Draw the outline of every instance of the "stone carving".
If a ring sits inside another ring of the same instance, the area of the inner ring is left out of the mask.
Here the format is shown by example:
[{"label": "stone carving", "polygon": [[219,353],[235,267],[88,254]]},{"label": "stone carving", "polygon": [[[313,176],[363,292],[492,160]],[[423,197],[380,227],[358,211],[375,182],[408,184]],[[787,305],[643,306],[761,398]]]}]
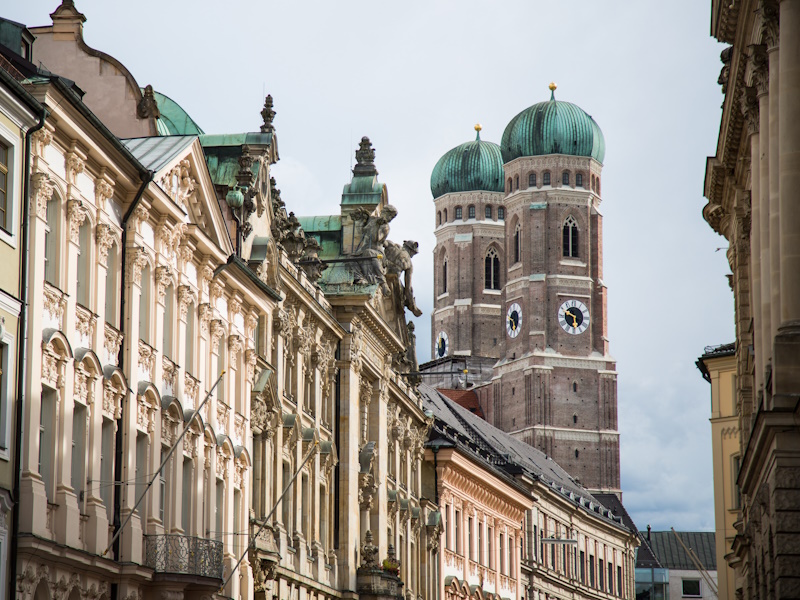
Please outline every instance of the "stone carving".
[{"label": "stone carving", "polygon": [[188,401],[188,407],[195,407],[198,405],[199,395],[199,382],[187,372],[188,373],[184,373],[184,396]]},{"label": "stone carving", "polygon": [[119,233],[113,228],[111,226],[104,223],[99,223],[96,228],[96,239],[98,247],[98,255],[100,260],[103,265],[107,265],[107,261],[110,248],[115,244],[119,247],[121,240]]},{"label": "stone carving", "polygon": [[264,106],[261,112],[263,123],[260,128],[260,131],[264,133],[270,133],[274,131],[274,127],[273,122],[277,112],[273,108],[273,99],[271,95],[267,95],[265,99]]},{"label": "stone carving", "polygon": [[224,336],[225,332],[224,326],[222,321],[218,319],[211,320],[211,325],[210,329],[211,335],[212,351],[216,351],[220,340]]},{"label": "stone carving", "polygon": [[41,219],[46,221],[47,215],[47,204],[52,198],[54,187],[47,173],[37,172],[31,176],[31,184],[33,192],[31,206],[31,211]]},{"label": "stone carving", "polygon": [[228,338],[229,362],[230,364],[235,365],[238,363],[238,357],[243,348],[243,341],[239,335],[230,335]]},{"label": "stone carving", "polygon": [[769,81],[769,63],[767,55],[767,46],[763,45],[755,45],[751,46],[751,52],[749,58],[749,66],[752,71],[752,85],[756,88],[758,96],[760,96],[768,93]]},{"label": "stone carving", "polygon": [[45,312],[50,314],[52,318],[57,324],[59,330],[63,329],[63,316],[66,305],[67,299],[66,295],[58,289],[45,284],[44,291],[44,308]]},{"label": "stone carving", "polygon": [[33,133],[31,137],[32,141],[32,151],[35,157],[44,158],[44,153],[47,146],[49,146],[53,139],[53,133],[45,127]]},{"label": "stone carving", "polygon": [[722,51],[720,57],[723,64],[718,80],[718,84],[722,85],[722,93],[727,94],[727,87],[730,71],[731,58],[733,50],[732,46],[729,46]]},{"label": "stone carving", "polygon": [[403,299],[403,305],[407,308],[417,317],[421,316],[422,312],[417,306],[415,302],[411,280],[413,272],[413,265],[411,258],[418,253],[418,243],[414,241],[405,240],[402,247],[392,242],[387,240],[385,244],[385,263],[387,273],[398,277],[401,272],[404,274],[403,284],[398,283],[401,289],[400,297]]},{"label": "stone carving", "polygon": [[117,359],[120,347],[124,337],[123,334],[106,324],[104,332],[104,349],[109,361],[112,364],[117,364]]},{"label": "stone carving", "polygon": [[151,118],[156,119],[160,117],[160,111],[158,108],[157,102],[154,96],[153,86],[148,84],[145,88],[142,96],[137,105],[137,116],[142,119]]},{"label": "stone carving", "polygon": [[758,103],[756,89],[752,87],[745,87],[742,91],[742,95],[740,96],[741,110],[747,124],[749,134],[759,133],[759,105]]},{"label": "stone carving", "polygon": [[75,151],[71,151],[65,155],[65,162],[66,180],[69,185],[76,185],[77,176],[84,171],[85,167],[84,161]]},{"label": "stone carving", "polygon": [[328,268],[328,265],[324,264],[319,257],[321,246],[313,236],[305,238],[304,256],[298,263],[310,280],[315,283],[320,279],[324,270]]},{"label": "stone carving", "polygon": [[86,219],[87,213],[83,206],[82,201],[78,200],[69,200],[67,203],[67,217],[69,225],[69,237],[70,241],[76,244],[79,244],[80,227]]},{"label": "stone carving", "polygon": [[373,543],[373,536],[370,530],[366,530],[364,541],[361,548],[362,562],[362,567],[371,568],[378,568],[379,566],[377,558],[379,549]]},{"label": "stone carving", "polygon": [[155,271],[155,278],[157,286],[157,295],[159,303],[164,303],[166,295],[166,289],[174,283],[174,276],[171,267],[167,266],[158,266]]},{"label": "stone carving", "polygon": [[200,330],[203,337],[207,336],[209,332],[209,325],[213,314],[213,310],[209,303],[203,303],[198,306],[198,310],[200,325]]},{"label": "stone carving", "polygon": [[257,358],[256,351],[252,349],[247,349],[245,353],[246,377],[248,382],[253,385],[255,377],[255,370],[257,362]]},{"label": "stone carving", "polygon": [[139,247],[131,249],[128,267],[129,271],[129,279],[137,285],[141,285],[142,281],[142,272],[144,267],[148,262],[148,255],[146,250]]},{"label": "stone carving", "polygon": [[105,202],[113,196],[113,185],[104,179],[98,178],[95,182],[95,197],[96,205],[100,208],[105,208]]},{"label": "stone carving", "polygon": [[353,263],[353,275],[355,284],[385,283],[385,271],[383,258],[384,254],[384,245],[390,229],[389,224],[397,215],[397,210],[391,205],[386,204],[379,215],[373,215],[365,209],[359,207],[350,214],[355,223],[361,223],[361,239],[355,255],[364,260]]},{"label": "stone carving", "polygon": [[136,232],[141,232],[141,225],[149,220],[149,210],[145,204],[140,202],[134,211],[133,216],[131,223]]},{"label": "stone carving", "polygon": [[762,40],[767,46],[771,50],[777,47],[779,39],[779,0],[759,0],[758,7],[755,12],[761,16],[761,30]]},{"label": "stone carving", "polygon": [[178,300],[181,320],[186,320],[188,315],[188,308],[190,303],[196,303],[197,296],[190,286],[186,285],[182,285],[178,287]]},{"label": "stone carving", "polygon": [[75,327],[81,338],[81,343],[86,344],[85,347],[91,347],[91,342],[94,335],[96,320],[96,316],[89,310],[79,305],[76,305],[76,318]]},{"label": "stone carving", "polygon": [[180,245],[181,241],[186,229],[186,225],[181,223],[172,228],[168,227],[166,223],[162,223],[156,231],[156,239],[160,241],[161,245],[160,250],[164,255],[171,258],[175,255]]},{"label": "stone carving", "polygon": [[161,179],[159,183],[165,191],[181,208],[186,209],[188,203],[192,201],[198,185],[197,180],[192,176],[191,169],[191,162],[187,159],[183,159],[165,175]]}]

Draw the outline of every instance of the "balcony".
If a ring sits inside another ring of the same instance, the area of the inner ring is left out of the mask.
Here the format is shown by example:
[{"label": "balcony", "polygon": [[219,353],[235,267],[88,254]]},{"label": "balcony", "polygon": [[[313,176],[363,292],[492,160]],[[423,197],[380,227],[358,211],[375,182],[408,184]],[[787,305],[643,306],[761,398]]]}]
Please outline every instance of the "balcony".
[{"label": "balcony", "polygon": [[145,535],[145,566],[152,568],[157,573],[189,575],[213,578],[222,580],[223,568],[223,546],[221,541],[199,538],[176,534]]}]

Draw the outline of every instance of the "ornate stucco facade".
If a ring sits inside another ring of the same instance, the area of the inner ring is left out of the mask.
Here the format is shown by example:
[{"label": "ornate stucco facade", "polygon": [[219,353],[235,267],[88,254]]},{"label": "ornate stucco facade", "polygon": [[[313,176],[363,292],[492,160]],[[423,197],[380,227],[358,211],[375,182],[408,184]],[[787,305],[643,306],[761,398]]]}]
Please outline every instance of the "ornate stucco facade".
[{"label": "ornate stucco facade", "polygon": [[[34,29],[41,43],[27,56],[3,49],[26,89],[48,112],[42,128],[32,136],[29,206],[29,291],[19,483],[15,499],[19,514],[13,594],[22,600],[188,598],[434,598],[437,506],[422,494],[423,448],[431,424],[417,392],[413,326],[406,324],[405,308],[418,315],[411,284],[413,241],[400,246],[387,239],[395,211],[374,167],[374,150],[364,137],[339,215],[298,221],[281,198],[269,167],[279,159],[272,98],[266,98],[257,132],[208,136],[172,101],[148,87],[142,90],[120,62],[86,46],[81,33],[85,17],[67,0],[52,14],[53,25]],[[366,179],[375,193],[367,199],[357,191]],[[43,61],[60,75],[40,71],[30,59]]]},{"label": "ornate stucco facade", "polygon": [[741,598],[800,597],[800,572],[798,568],[800,468],[797,424],[800,393],[800,243],[800,210],[796,195],[800,177],[800,103],[796,102],[800,81],[800,1],[794,0],[753,0],[731,3],[715,0],[711,2],[711,35],[728,46],[721,54],[723,66],[720,76],[724,100],[716,154],[707,160],[703,216],[710,226],[729,241],[728,257],[732,273],[729,278],[735,301],[736,410],[740,435],[741,469],[737,480],[742,496],[735,536],[726,557],[735,572],[735,593]]}]

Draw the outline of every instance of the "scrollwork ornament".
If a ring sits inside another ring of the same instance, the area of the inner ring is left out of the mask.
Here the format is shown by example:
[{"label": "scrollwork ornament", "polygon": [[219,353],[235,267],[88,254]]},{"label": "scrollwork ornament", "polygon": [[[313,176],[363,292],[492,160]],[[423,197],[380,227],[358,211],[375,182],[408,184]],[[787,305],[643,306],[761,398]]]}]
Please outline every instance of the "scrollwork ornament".
[{"label": "scrollwork ornament", "polygon": [[210,303],[203,303],[198,306],[198,312],[199,316],[200,324],[201,335],[206,336],[209,332],[209,326],[213,312]]},{"label": "scrollwork ornament", "polygon": [[148,256],[147,251],[142,248],[136,247],[131,250],[128,267],[129,269],[130,280],[137,285],[141,285],[142,281],[142,272],[144,267],[148,262]]},{"label": "scrollwork ornament", "polygon": [[80,228],[87,216],[86,210],[84,209],[82,201],[78,200],[69,200],[67,204],[67,216],[69,224],[69,235],[70,241],[76,244],[79,244]]},{"label": "scrollwork ornament", "polygon": [[215,319],[211,321],[210,328],[212,348],[216,348],[218,345],[220,340],[225,333],[223,322],[219,319]]},{"label": "scrollwork ornament", "polygon": [[166,295],[166,290],[174,281],[174,276],[172,270],[169,266],[158,266],[155,271],[155,276],[157,287],[158,300],[160,303],[164,303]]},{"label": "scrollwork ornament", "polygon": [[109,182],[99,177],[95,182],[95,197],[96,205],[101,208],[105,208],[105,204],[113,195],[114,187]]},{"label": "scrollwork ornament", "polygon": [[760,0],[756,11],[761,17],[761,28],[762,40],[767,46],[770,51],[777,48],[779,41],[779,2],[776,0]]},{"label": "scrollwork ornament", "polygon": [[45,221],[47,218],[47,204],[51,199],[53,194],[54,188],[53,184],[48,174],[43,172],[36,172],[31,177],[31,183],[33,192],[32,197],[31,207],[36,216]]},{"label": "scrollwork ornament", "polygon": [[38,130],[32,134],[32,149],[34,156],[43,159],[46,147],[50,145],[53,139],[53,133],[45,127]]},{"label": "scrollwork ornament", "polygon": [[196,294],[189,285],[181,285],[178,289],[178,298],[181,320],[187,320],[189,304],[196,303],[197,298]]},{"label": "scrollwork ornament", "polygon": [[77,176],[84,171],[85,167],[84,161],[76,152],[70,152],[65,155],[65,163],[66,179],[68,184],[72,185],[76,185]]},{"label": "scrollwork ornament", "polygon": [[98,255],[102,264],[107,266],[107,262],[109,251],[112,245],[116,244],[120,245],[120,236],[109,224],[101,223],[96,226],[96,239],[98,247]]},{"label": "scrollwork ornament", "polygon": [[256,351],[252,349],[248,349],[245,353],[245,358],[246,370],[247,382],[248,380],[252,386],[254,384],[255,374],[255,369],[257,362],[257,358]]}]

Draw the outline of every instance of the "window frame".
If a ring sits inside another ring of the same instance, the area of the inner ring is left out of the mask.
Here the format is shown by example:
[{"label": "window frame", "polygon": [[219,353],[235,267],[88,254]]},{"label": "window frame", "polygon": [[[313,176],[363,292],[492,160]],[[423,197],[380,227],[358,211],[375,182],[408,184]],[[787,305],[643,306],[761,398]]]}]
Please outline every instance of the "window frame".
[{"label": "window frame", "polygon": [[563,222],[562,229],[562,258],[573,258],[575,259],[580,257],[580,240],[578,222],[572,214],[568,214]]},{"label": "window frame", "polygon": [[493,220],[493,206],[489,204],[485,206],[484,211],[484,215],[485,219]]},{"label": "window frame", "polygon": [[562,172],[562,185],[570,186],[570,172],[566,170]]},{"label": "window frame", "polygon": [[542,178],[543,182],[542,185],[545,186],[550,186],[551,184],[551,174],[549,171],[545,171]]},{"label": "window frame", "polygon": [[463,210],[461,206],[456,206],[455,209],[455,220],[463,220]]},{"label": "window frame", "polygon": [[476,217],[476,210],[475,205],[469,205],[468,208],[468,217],[466,218],[474,220]]},{"label": "window frame", "polygon": [[536,172],[530,172],[528,178],[528,186],[529,188],[533,187],[537,187],[537,177]]},{"label": "window frame", "polygon": [[583,187],[583,174],[581,173],[576,173],[575,178],[575,183],[576,187],[584,188]]},{"label": "window frame", "polygon": [[505,207],[499,205],[498,210],[498,221],[504,221],[505,219]]},{"label": "window frame", "polygon": [[499,254],[496,248],[490,246],[484,257],[484,290],[497,291],[501,291],[500,274],[500,267]]},{"label": "window frame", "polygon": [[0,122],[0,143],[7,147],[6,166],[6,184],[5,189],[6,193],[5,204],[6,215],[11,220],[6,222],[7,228],[0,226],[0,239],[13,248],[17,248],[19,239],[18,231],[20,227],[21,210],[18,203],[24,200],[18,192],[19,181],[16,175],[22,171],[21,162],[24,154],[21,150],[20,133],[13,131],[4,124]]},{"label": "window frame", "polygon": [[[702,589],[701,580],[698,578],[681,578],[681,597],[686,598],[702,598]],[[686,583],[696,583],[698,592],[695,594],[686,592]]]}]

